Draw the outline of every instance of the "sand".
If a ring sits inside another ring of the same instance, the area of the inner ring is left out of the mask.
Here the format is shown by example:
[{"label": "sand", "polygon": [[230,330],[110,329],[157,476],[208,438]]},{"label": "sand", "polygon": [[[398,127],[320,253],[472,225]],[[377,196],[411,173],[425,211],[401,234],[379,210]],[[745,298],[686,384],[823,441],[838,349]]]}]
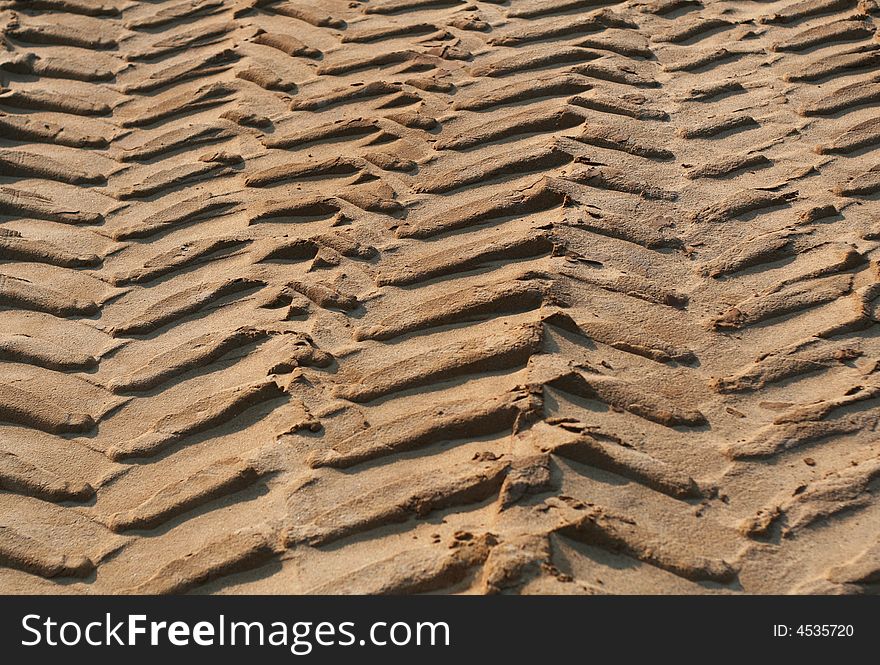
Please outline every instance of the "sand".
[{"label": "sand", "polygon": [[880,579],[880,373],[878,241],[880,237],[880,8],[875,0],[605,2],[601,0],[168,0],[0,1],[0,518],[0,591],[7,593],[315,593],[732,594],[877,592]]}]

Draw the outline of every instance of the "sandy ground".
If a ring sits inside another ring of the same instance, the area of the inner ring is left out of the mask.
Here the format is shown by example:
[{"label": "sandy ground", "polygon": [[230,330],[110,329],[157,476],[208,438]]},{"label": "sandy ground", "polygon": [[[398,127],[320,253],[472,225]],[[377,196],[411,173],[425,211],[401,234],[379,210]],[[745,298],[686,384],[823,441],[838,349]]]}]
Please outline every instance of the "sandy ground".
[{"label": "sandy ground", "polygon": [[872,593],[880,580],[880,402],[877,252],[880,230],[880,11],[876,0],[604,2],[600,0],[191,0],[4,0],[0,13],[0,591],[15,593]]}]

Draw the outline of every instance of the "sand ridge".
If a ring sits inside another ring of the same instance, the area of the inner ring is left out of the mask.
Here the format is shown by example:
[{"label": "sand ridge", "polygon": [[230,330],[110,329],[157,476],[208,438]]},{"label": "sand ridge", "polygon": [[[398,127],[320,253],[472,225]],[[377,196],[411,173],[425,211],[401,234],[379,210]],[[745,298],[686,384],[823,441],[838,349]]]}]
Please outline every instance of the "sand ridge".
[{"label": "sand ridge", "polygon": [[11,593],[876,593],[880,566],[877,322],[880,171],[880,8],[875,0],[484,0],[0,0],[0,591]]}]

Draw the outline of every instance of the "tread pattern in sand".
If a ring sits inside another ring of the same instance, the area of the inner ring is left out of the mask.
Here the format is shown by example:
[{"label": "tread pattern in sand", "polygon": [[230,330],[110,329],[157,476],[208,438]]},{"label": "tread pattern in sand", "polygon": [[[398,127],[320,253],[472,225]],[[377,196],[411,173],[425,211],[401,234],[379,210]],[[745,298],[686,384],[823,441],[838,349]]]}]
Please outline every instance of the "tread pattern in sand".
[{"label": "tread pattern in sand", "polygon": [[878,242],[880,238],[880,8],[875,0],[355,0],[41,0],[0,2],[0,591],[67,593],[381,593],[434,591],[492,593],[865,593],[878,591],[880,364]]}]

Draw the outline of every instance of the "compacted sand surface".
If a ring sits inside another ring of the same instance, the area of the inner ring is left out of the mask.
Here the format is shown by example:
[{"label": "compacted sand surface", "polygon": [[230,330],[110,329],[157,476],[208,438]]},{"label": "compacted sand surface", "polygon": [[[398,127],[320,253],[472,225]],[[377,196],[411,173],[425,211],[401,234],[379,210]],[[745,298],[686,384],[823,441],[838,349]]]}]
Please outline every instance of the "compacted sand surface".
[{"label": "compacted sand surface", "polygon": [[739,1],[467,0],[0,0],[0,591],[10,593],[871,593],[880,581],[880,405],[878,241],[880,237],[880,10],[876,0]]}]

